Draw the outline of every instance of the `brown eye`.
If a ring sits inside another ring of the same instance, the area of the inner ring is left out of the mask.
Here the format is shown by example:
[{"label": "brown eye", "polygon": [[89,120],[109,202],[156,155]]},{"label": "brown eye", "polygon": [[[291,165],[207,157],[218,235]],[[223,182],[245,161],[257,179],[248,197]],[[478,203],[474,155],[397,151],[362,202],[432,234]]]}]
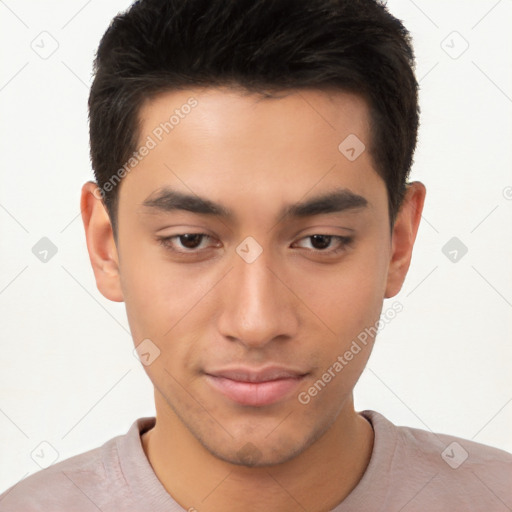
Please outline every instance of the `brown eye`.
[{"label": "brown eye", "polygon": [[158,240],[159,244],[172,251],[179,253],[194,253],[209,246],[208,245],[201,247],[202,242],[211,238],[210,236],[202,233],[186,233],[165,237],[159,237]]},{"label": "brown eye", "polygon": [[184,234],[177,237],[179,241],[182,245],[188,249],[196,249],[200,243],[204,235],[198,234]]},{"label": "brown eye", "polygon": [[332,239],[332,236],[326,235],[312,235],[310,238],[312,242],[312,246],[316,249],[324,249],[328,247],[329,246]]},{"label": "brown eye", "polygon": [[336,235],[314,234],[303,238],[301,241],[305,240],[310,242],[309,247],[303,245],[302,247],[314,253],[329,255],[336,254],[345,250],[346,247],[353,241],[353,237],[349,237]]}]

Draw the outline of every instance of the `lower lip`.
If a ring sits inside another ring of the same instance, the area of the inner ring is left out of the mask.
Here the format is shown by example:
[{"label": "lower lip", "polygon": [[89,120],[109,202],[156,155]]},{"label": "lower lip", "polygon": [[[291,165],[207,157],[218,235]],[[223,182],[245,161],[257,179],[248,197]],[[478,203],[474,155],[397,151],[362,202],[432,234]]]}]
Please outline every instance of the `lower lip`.
[{"label": "lower lip", "polygon": [[255,406],[265,406],[276,402],[284,398],[297,388],[302,381],[304,377],[285,378],[264,382],[245,382],[235,381],[227,378],[209,375],[205,376],[212,387],[233,401],[242,405]]}]

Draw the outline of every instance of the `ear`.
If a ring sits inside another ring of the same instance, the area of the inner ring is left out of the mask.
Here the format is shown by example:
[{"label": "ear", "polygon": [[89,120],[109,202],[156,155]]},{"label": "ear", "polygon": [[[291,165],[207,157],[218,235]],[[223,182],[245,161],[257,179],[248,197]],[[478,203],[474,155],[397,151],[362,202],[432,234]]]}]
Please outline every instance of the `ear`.
[{"label": "ear", "polygon": [[96,183],[89,181],[83,185],[81,193],[81,211],[85,232],[88,251],[98,289],[107,299],[117,302],[123,302],[123,296],[121,288],[119,268],[119,259],[109,216],[102,200],[101,192]]},{"label": "ear", "polygon": [[401,207],[397,215],[393,229],[391,255],[388,272],[385,298],[389,298],[394,296],[399,293],[404,281],[411,262],[413,247],[416,237],[420,221],[426,194],[426,187],[420,182],[412,182],[407,185],[407,190]]}]

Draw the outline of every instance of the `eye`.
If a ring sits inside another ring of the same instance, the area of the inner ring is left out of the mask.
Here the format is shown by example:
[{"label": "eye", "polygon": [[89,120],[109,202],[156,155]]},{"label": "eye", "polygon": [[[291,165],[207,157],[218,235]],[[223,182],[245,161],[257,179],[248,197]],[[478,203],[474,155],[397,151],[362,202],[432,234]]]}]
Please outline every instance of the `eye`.
[{"label": "eye", "polygon": [[[353,241],[353,237],[341,236],[337,235],[314,234],[303,238],[300,240],[310,240],[311,247],[304,247],[307,249],[317,253],[336,254],[343,251]],[[332,241],[336,242],[334,246]]]},{"label": "eye", "polygon": [[[159,244],[171,251],[180,254],[196,254],[211,247],[219,247],[219,242],[213,245],[208,245],[208,241],[213,237],[203,233],[185,233],[171,236],[157,238]],[[334,255],[344,251],[348,245],[352,243],[353,237],[342,236],[338,235],[313,234],[302,238],[298,243],[302,241],[309,241],[311,246],[301,247],[316,254]]]},{"label": "eye", "polygon": [[211,238],[210,236],[202,233],[186,233],[184,234],[180,234],[167,237],[159,237],[158,242],[159,244],[172,251],[184,253],[191,252],[191,253],[196,252],[199,250],[207,248],[207,246],[201,245],[203,241]]}]

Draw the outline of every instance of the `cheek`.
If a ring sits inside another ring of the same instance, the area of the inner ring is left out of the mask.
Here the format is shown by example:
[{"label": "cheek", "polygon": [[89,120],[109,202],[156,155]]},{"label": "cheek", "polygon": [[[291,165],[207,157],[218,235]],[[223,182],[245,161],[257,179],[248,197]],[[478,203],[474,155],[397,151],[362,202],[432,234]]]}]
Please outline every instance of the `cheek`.
[{"label": "cheek", "polygon": [[206,293],[215,283],[214,276],[204,275],[199,280],[190,267],[180,269],[166,258],[164,250],[156,246],[144,247],[140,244],[124,250],[127,258],[122,258],[121,272],[126,311],[135,346],[148,339],[157,347],[152,349],[158,353],[158,357],[149,365],[144,368],[152,378],[169,380],[169,376],[165,371],[177,376],[184,373],[185,369],[191,369],[201,344],[200,328],[203,324],[201,318],[207,316],[204,309],[212,308]]},{"label": "cheek", "polygon": [[320,418],[328,416],[333,419],[337,416],[347,399],[351,394],[369,358],[372,347],[371,343],[351,342],[343,340],[324,354],[323,362],[312,376],[304,384],[296,397],[299,404],[299,409],[303,410]]},{"label": "cheek", "polygon": [[305,304],[316,314],[319,326],[328,337],[328,343],[339,349],[360,333],[364,328],[374,324],[379,318],[383,301],[385,285],[385,267],[382,262],[382,257],[369,247],[366,252],[355,253],[348,259],[327,272],[311,274],[303,273],[301,277],[301,287],[306,298]]},{"label": "cheek", "polygon": [[141,235],[135,233],[125,237],[120,260],[121,281],[128,320],[136,343],[145,338],[156,339],[162,339],[185,314],[190,307],[189,303],[195,298],[189,293],[184,293],[185,287],[184,279],[176,272],[162,254],[163,249],[148,242],[136,242],[144,239]]}]

